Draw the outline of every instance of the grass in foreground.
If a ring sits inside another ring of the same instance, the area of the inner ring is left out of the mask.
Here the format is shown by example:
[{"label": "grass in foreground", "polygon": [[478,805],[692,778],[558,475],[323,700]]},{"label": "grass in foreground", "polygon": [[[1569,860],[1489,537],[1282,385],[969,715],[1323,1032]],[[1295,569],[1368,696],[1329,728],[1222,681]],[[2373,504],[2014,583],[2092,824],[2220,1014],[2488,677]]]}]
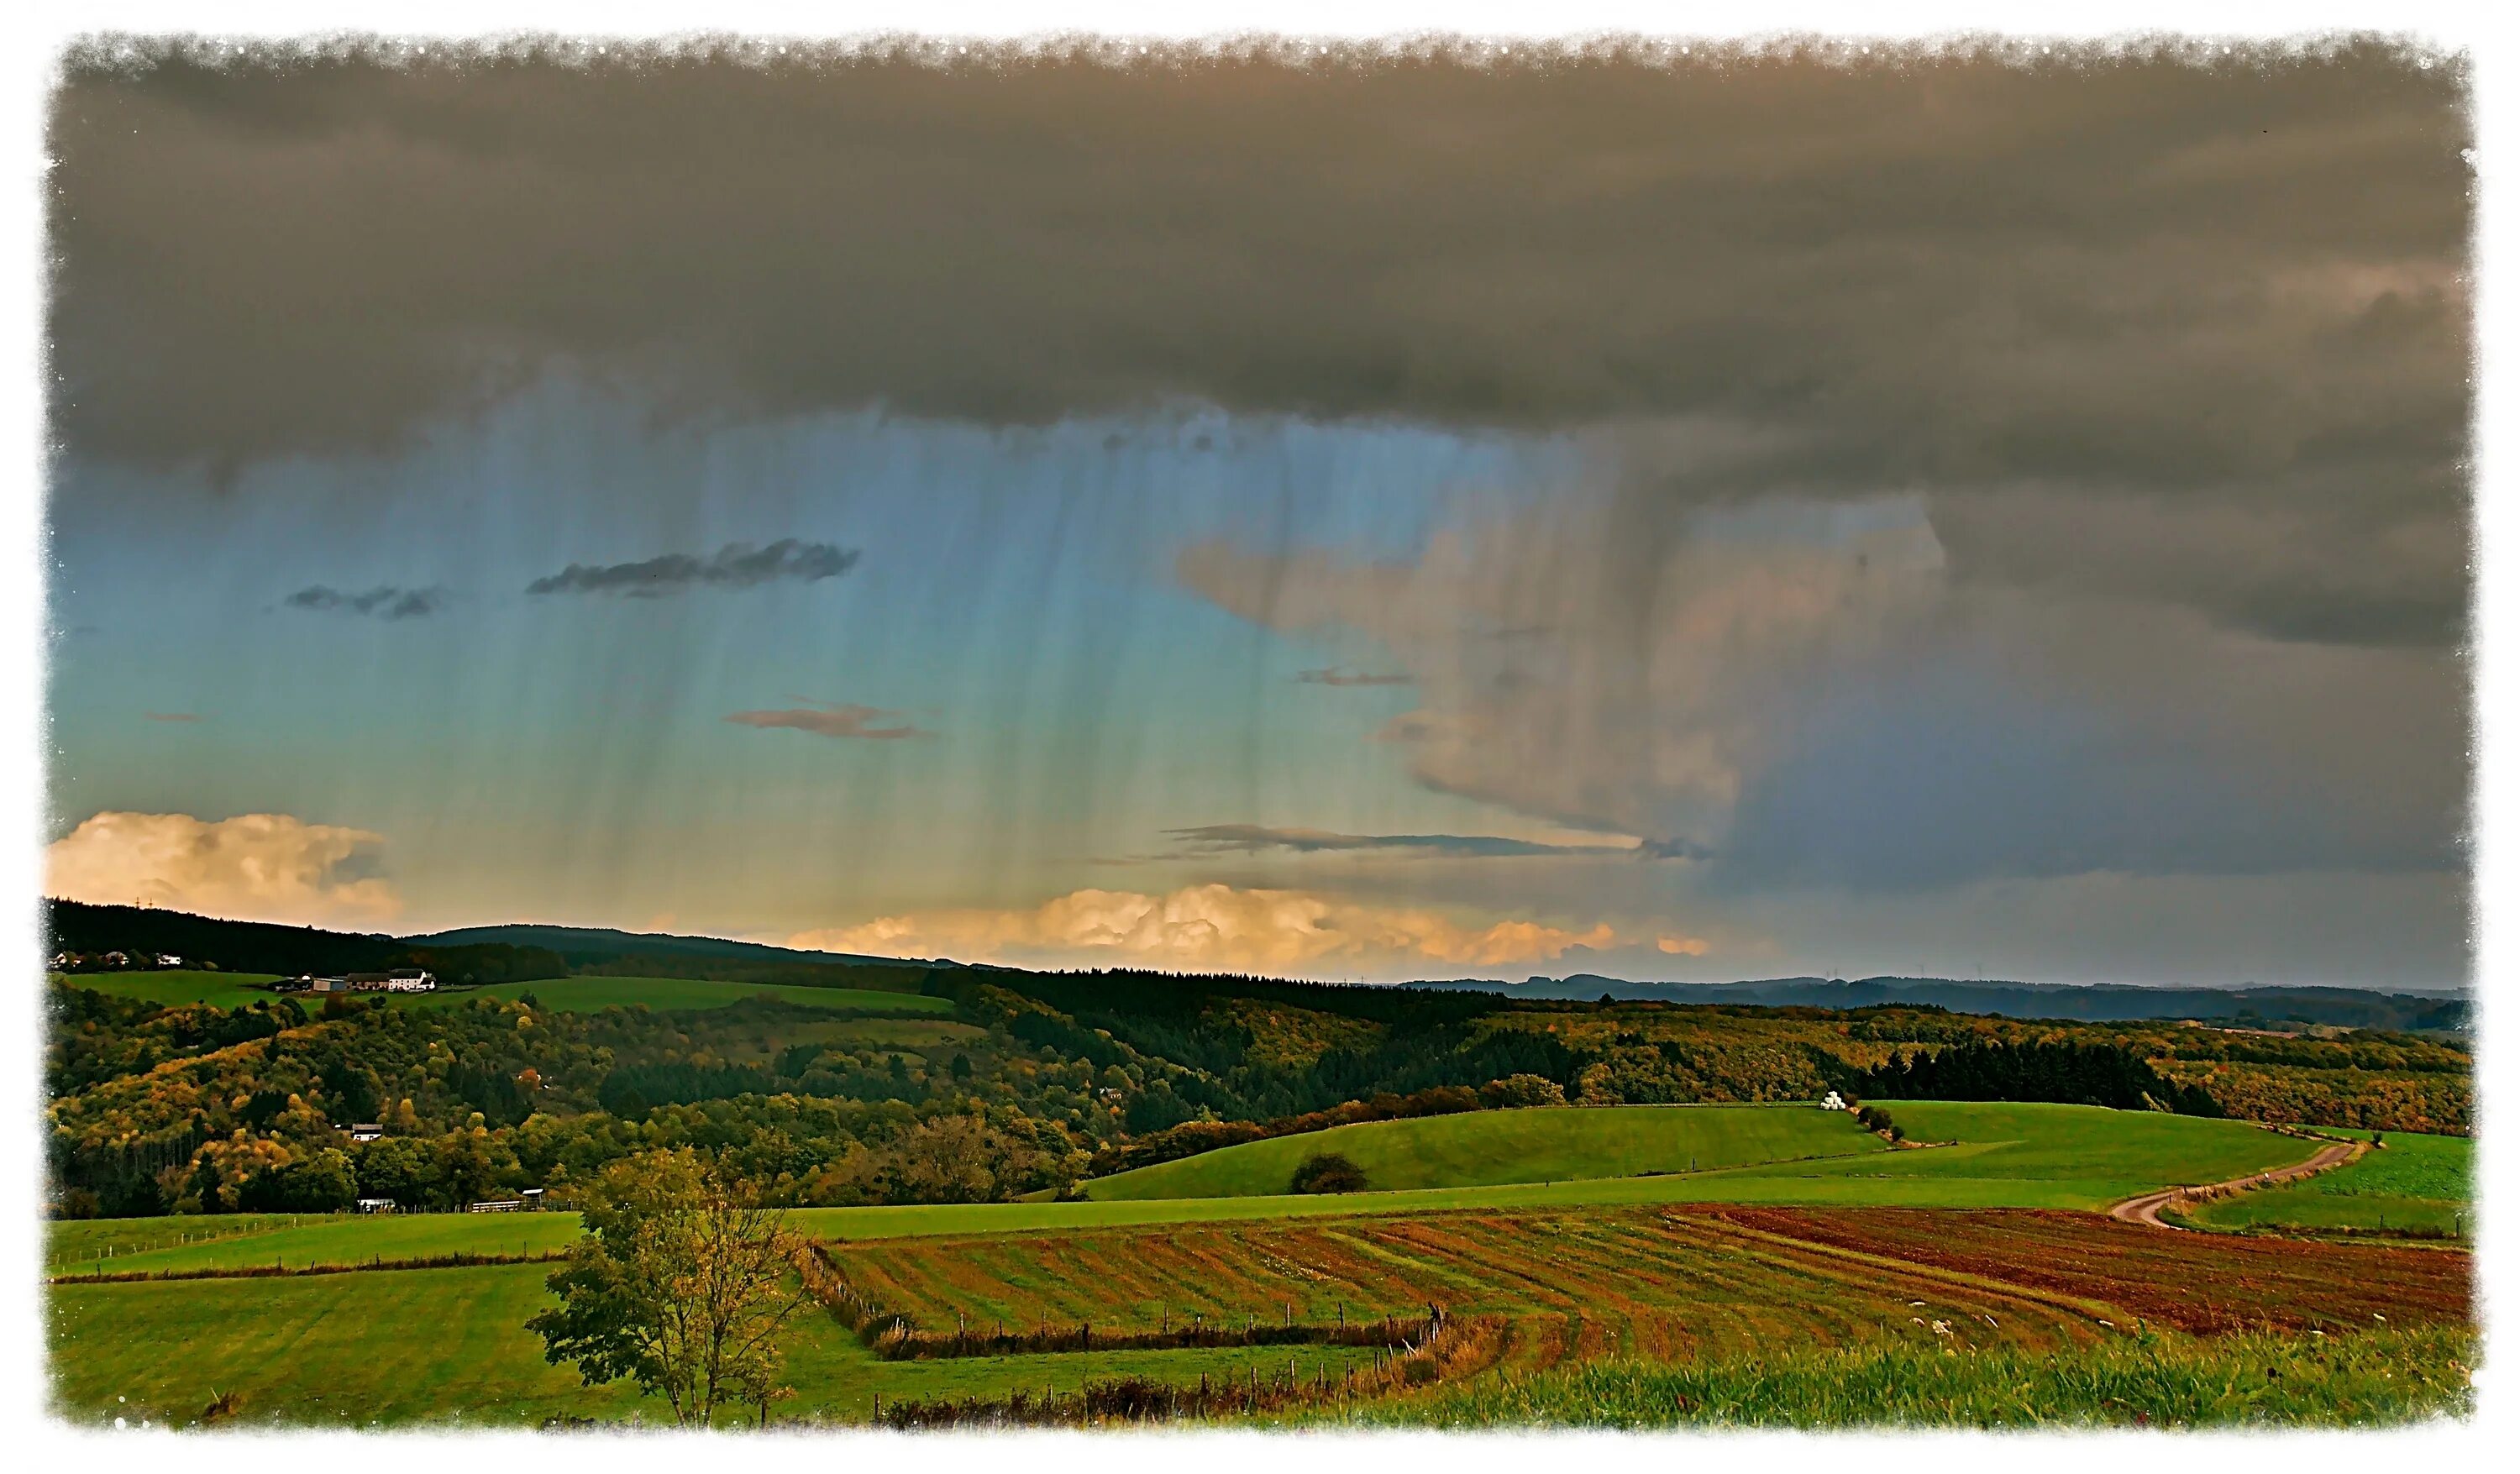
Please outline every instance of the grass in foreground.
[{"label": "grass in foreground", "polygon": [[1359,1409],[1333,1421],[1460,1429],[1548,1426],[1635,1429],[1685,1426],[1833,1428],[1883,1424],[1943,1427],[2383,1425],[2472,1413],[2478,1340],[2469,1329],[2438,1326],[2325,1336],[2308,1334],[2121,1338],[2055,1354],[2002,1345],[1957,1350],[1904,1342],[1806,1349],[1704,1362],[1596,1362],[1526,1375],[1501,1374],[1436,1391],[1425,1398]]},{"label": "grass in foreground", "polygon": [[1887,1150],[1887,1144],[1844,1114],[1808,1107],[1747,1105],[1516,1109],[1358,1124],[1242,1144],[1096,1180],[1086,1189],[1095,1201],[1283,1195],[1296,1166],[1316,1152],[1337,1153],[1357,1163],[1373,1188],[1406,1190],[1618,1178],[1739,1167],[1798,1158],[1841,1156]]},{"label": "grass in foreground", "polygon": [[[543,1285],[548,1266],[384,1272],[320,1277],[61,1287],[46,1292],[55,1407],[69,1418],[181,1426],[196,1421],[217,1394],[239,1394],[238,1425],[391,1426],[427,1422],[527,1427],[553,1417],[669,1421],[665,1407],[624,1384],[583,1389],[573,1367],[548,1365],[524,1319],[552,1302]],[[881,1362],[826,1315],[808,1307],[791,1323],[785,1379],[798,1391],[776,1413],[862,1421],[882,1401],[1002,1398],[1016,1389],[1073,1392],[1081,1378],[1151,1377],[1185,1380],[1282,1371],[1291,1356],[1301,1376],[1340,1372],[1372,1355],[1355,1349],[1304,1347],[1006,1357],[896,1363]]]}]

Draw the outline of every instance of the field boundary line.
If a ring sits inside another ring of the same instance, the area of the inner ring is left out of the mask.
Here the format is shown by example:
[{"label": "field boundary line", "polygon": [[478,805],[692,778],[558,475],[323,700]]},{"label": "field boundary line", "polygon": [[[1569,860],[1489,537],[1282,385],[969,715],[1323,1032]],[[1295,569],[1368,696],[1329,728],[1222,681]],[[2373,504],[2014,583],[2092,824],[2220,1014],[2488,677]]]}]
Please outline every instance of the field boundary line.
[{"label": "field boundary line", "polygon": [[280,1278],[359,1273],[444,1270],[561,1262],[570,1253],[563,1249],[524,1254],[483,1254],[465,1252],[424,1257],[288,1266],[263,1264],[187,1267],[174,1269],[106,1272],[47,1275],[45,1284],[59,1286],[142,1283],[218,1279]]},{"label": "field boundary line", "polygon": [[2307,1159],[2283,1168],[2272,1169],[2214,1184],[2179,1185],[2140,1194],[2110,1206],[2107,1215],[2116,1220],[2173,1231],[2200,1231],[2162,1220],[2161,1210],[2185,1201],[2200,1200],[2299,1182],[2360,1159],[2369,1149],[2366,1142],[2318,1139],[2328,1141]]}]

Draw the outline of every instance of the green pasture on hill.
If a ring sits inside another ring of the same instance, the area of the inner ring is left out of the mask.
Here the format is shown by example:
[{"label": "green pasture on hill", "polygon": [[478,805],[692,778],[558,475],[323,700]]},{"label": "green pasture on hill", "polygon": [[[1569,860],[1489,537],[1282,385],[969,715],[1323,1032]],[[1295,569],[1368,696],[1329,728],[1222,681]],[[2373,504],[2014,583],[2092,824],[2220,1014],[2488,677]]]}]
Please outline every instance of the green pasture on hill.
[{"label": "green pasture on hill", "polygon": [[1540,1107],[1364,1123],[1237,1145],[1099,1179],[1086,1184],[1087,1196],[1098,1201],[1172,1198],[1208,1198],[1285,1194],[1297,1164],[1317,1153],[1338,1153],[1363,1169],[1369,1188],[1400,1190],[1622,1178],[1737,1167],[1795,1158],[1845,1156],[1889,1149],[1846,1113],[1802,1106],[1706,1106]]},{"label": "green pasture on hill", "polygon": [[[671,1414],[659,1399],[643,1400],[627,1384],[582,1389],[574,1367],[549,1365],[524,1320],[552,1303],[543,1285],[550,1267],[527,1265],[275,1278],[51,1287],[45,1307],[57,1411],[73,1420],[189,1424],[221,1392],[242,1395],[239,1426],[265,1422],[360,1427],[432,1421],[514,1427],[559,1416],[666,1421]],[[1340,1370],[1371,1356],[1358,1350],[1312,1347],[1127,1352],[884,1362],[816,1306],[799,1309],[785,1341],[785,1378],[799,1394],[778,1412],[862,1419],[878,1394],[886,1401],[1001,1397],[1017,1387],[1073,1391],[1079,1381],[1138,1374],[1178,1381],[1283,1370],[1291,1356],[1302,1374]]]},{"label": "green pasture on hill", "polygon": [[1846,1204],[1919,1205],[1916,1192],[1949,1194],[1955,1207],[1967,1197],[2006,1196],[2010,1206],[2096,1209],[2164,1185],[2209,1184],[2305,1160],[2316,1147],[2245,1122],[2056,1103],[1877,1101],[1909,1133],[1910,1148],[1858,1158],[1774,1164],[1720,1175],[1732,1184],[1758,1179],[1763,1193],[1811,1191],[1812,1197],[1765,1196],[1743,1200]]},{"label": "green pasture on hill", "polygon": [[395,1001],[416,1005],[458,1005],[476,998],[514,999],[530,993],[544,1007],[572,1012],[598,1011],[608,1006],[642,1005],[658,1010],[721,1007],[761,995],[810,1007],[949,1014],[954,1008],[949,1000],[900,992],[689,979],[586,975],[396,997]]},{"label": "green pasture on hill", "polygon": [[271,1001],[278,995],[250,985],[272,981],[273,974],[182,970],[135,970],[50,975],[52,980],[117,997],[136,999],[165,1006],[206,1003],[226,1009]]},{"label": "green pasture on hill", "polygon": [[[2365,1151],[2358,1160],[2311,1179],[2179,1208],[2174,1214],[2181,1222],[2202,1228],[2236,1231],[2283,1231],[2472,1236],[2475,1228],[2473,1141],[2468,1138],[2384,1133],[2382,1148]],[[2368,1133],[2327,1132],[2341,1139],[2368,1140]]]},{"label": "green pasture on hill", "polygon": [[[1664,1176],[1516,1183],[1353,1193],[802,1209],[791,1215],[799,1231],[830,1240],[1465,1209],[1707,1202],[1816,1206],[2027,1207],[2092,1210],[2165,1185],[2217,1182],[2304,1160],[2312,1146],[2245,1123],[2065,1105],[1898,1101],[1884,1104],[1915,1139],[1956,1142],[1804,1161],[1775,1162]],[[105,1235],[128,1231],[112,1221],[52,1224],[47,1260],[62,1272],[149,1271],[280,1264],[292,1268],[471,1252],[535,1252],[563,1246],[576,1228],[573,1214],[274,1217],[267,1229],[188,1244],[117,1249],[110,1261],[97,1260]],[[1552,1113],[1609,1134],[1624,1130],[1621,1111],[1566,1108]],[[1517,1131],[1544,1109],[1436,1119],[1506,1124]],[[173,1231],[213,1231],[229,1219],[149,1220]]]}]

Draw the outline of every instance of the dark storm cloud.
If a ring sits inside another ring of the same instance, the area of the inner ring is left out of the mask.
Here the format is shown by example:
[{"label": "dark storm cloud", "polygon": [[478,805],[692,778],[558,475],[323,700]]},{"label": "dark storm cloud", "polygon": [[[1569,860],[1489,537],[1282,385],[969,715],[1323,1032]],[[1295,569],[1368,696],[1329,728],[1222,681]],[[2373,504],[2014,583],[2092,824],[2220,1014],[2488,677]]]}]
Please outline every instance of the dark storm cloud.
[{"label": "dark storm cloud", "polygon": [[[2461,624],[2468,130],[2455,68],[2362,45],[2190,65],[2166,55],[2020,68],[1963,56],[1855,68],[1778,59],[1669,70],[1605,62],[1486,71],[1419,61],[1311,71],[1233,59],[1138,72],[1058,62],[973,74],[873,62],[826,71],[747,69],[699,58],[644,69],[564,68],[510,59],[438,71],[319,62],[279,72],[169,65],[122,75],[73,67],[53,110],[56,412],[73,454],[225,473],[267,457],[381,448],[558,364],[603,375],[681,410],[768,415],[865,406],[1003,424],[1198,399],[1242,412],[1585,431],[1614,464],[1637,558],[1651,561],[1685,509],[1778,489],[1823,497],[1922,489],[1958,583],[2137,594],[2287,640],[2442,645]],[[2151,558],[2157,534],[2202,551],[2235,527],[2243,560]]]},{"label": "dark storm cloud", "polygon": [[606,565],[570,564],[560,572],[533,580],[526,588],[528,595],[606,594],[647,599],[677,594],[696,587],[749,588],[777,581],[815,582],[841,575],[856,563],[861,553],[825,543],[802,542],[791,537],[758,548],[745,544],[730,544],[708,558],[679,554]]},{"label": "dark storm cloud", "polygon": [[394,621],[423,617],[438,612],[444,605],[445,592],[437,587],[408,588],[382,586],[359,592],[346,592],[316,584],[292,593],[283,601],[288,607],[314,611],[340,612]]},{"label": "dark storm cloud", "polygon": [[900,719],[899,711],[860,704],[810,702],[790,708],[740,711],[724,717],[725,722],[763,730],[786,729],[832,738],[897,739],[927,737],[935,735]]},{"label": "dark storm cloud", "polygon": [[1340,668],[1303,669],[1293,679],[1300,684],[1313,684],[1333,687],[1371,687],[1405,686],[1413,684],[1414,678],[1404,673],[1379,673],[1348,672]]},{"label": "dark storm cloud", "polygon": [[1217,825],[1166,830],[1184,850],[1204,854],[1252,853],[1277,850],[1307,854],[1344,852],[1411,852],[1445,858],[1610,857],[1663,856],[1629,846],[1556,844],[1492,836],[1443,834],[1367,835],[1247,825]]}]

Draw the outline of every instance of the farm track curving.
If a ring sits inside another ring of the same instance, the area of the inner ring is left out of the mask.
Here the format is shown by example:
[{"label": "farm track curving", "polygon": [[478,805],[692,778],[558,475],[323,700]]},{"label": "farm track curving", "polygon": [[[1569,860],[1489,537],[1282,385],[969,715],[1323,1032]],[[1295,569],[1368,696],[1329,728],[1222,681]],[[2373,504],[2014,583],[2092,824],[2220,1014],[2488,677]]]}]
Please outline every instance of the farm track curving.
[{"label": "farm track curving", "polygon": [[2335,1142],[2321,1148],[2308,1160],[2289,1167],[2258,1173],[2204,1186],[2175,1186],[2133,1197],[2110,1207],[2109,1218],[2158,1228],[2188,1231],[2160,1218],[2161,1210],[2191,1197],[2278,1185],[2310,1177],[2356,1160],[2366,1148],[2362,1142]]}]

